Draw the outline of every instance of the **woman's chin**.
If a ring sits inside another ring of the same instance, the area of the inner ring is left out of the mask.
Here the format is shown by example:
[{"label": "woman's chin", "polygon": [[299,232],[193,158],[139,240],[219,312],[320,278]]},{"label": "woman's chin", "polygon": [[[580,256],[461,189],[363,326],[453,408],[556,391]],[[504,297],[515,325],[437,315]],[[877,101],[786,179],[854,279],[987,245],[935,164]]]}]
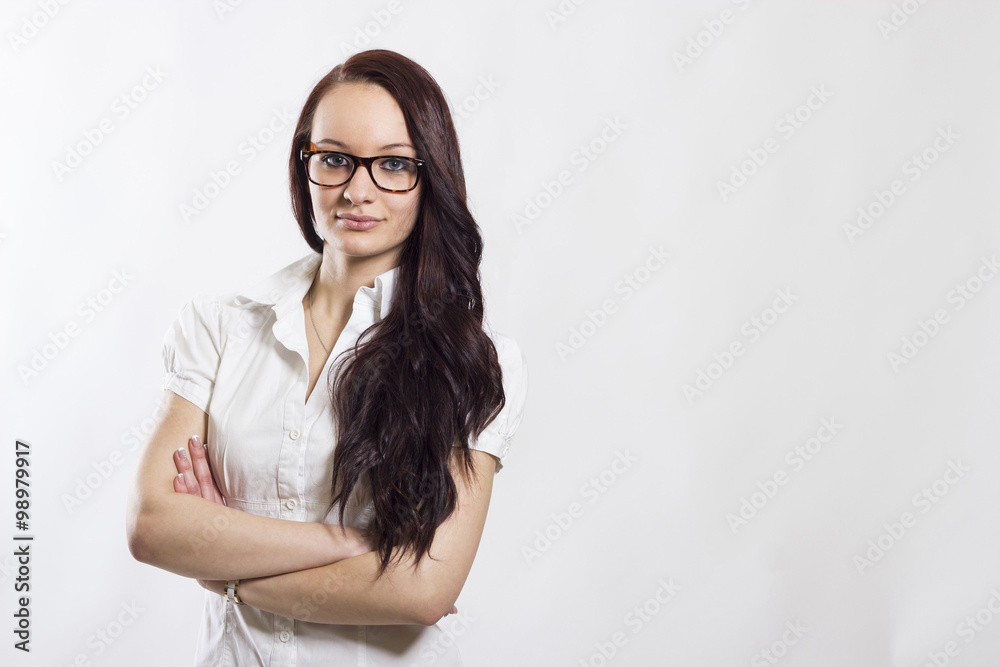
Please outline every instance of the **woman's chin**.
[{"label": "woman's chin", "polygon": [[363,236],[363,232],[338,232],[326,236],[325,246],[329,249],[333,249],[343,255],[354,257],[371,257],[394,251],[399,245],[374,238],[358,238]]}]

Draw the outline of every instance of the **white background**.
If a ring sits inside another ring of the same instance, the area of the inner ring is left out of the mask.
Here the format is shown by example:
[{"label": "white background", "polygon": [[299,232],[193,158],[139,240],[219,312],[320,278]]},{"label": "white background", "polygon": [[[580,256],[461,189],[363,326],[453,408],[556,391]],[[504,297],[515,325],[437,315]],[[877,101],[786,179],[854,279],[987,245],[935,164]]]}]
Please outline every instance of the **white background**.
[{"label": "white background", "polygon": [[[997,449],[1000,291],[988,262],[998,260],[1000,5],[984,1],[632,2],[547,2],[243,2],[226,12],[211,2],[4,2],[1,18],[0,270],[3,285],[2,482],[0,581],[4,665],[185,665],[193,658],[203,592],[195,583],[132,560],[126,547],[123,500],[161,392],[163,335],[184,301],[247,287],[309,252],[289,212],[286,165],[293,120],[281,127],[275,110],[295,116],[317,79],[360,46],[394,48],[433,73],[456,109],[470,198],[488,248],[482,269],[493,325],[520,342],[530,365],[529,406],[496,488],[482,545],[454,617],[444,622],[470,665],[771,665],[845,666],[991,665],[1000,663],[1000,456]],[[13,650],[13,443],[31,442],[33,560],[31,564],[32,653]],[[241,168],[224,188],[206,188],[231,159]],[[215,196],[187,220],[180,210],[206,190]],[[70,150],[88,153],[67,173],[58,173]],[[117,270],[131,276],[118,294],[106,291]],[[854,231],[860,207],[879,214]],[[144,75],[159,68],[162,80],[142,90]],[[87,314],[86,300],[104,298],[100,313]],[[104,118],[113,130],[90,144]],[[650,260],[652,247],[671,256],[662,264]],[[109,646],[97,638],[101,630],[119,635]],[[248,137],[270,140],[251,153]],[[136,103],[124,116],[121,95]]]}]

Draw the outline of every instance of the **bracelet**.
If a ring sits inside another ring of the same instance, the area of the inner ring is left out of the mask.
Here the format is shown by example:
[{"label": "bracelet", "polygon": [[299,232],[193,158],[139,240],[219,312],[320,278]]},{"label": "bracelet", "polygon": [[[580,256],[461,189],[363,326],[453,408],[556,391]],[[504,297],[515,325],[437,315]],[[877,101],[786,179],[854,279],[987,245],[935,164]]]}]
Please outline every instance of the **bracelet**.
[{"label": "bracelet", "polygon": [[239,580],[229,580],[225,582],[224,593],[229,601],[239,605],[245,605],[245,603],[241,601],[238,595],[238,590]]}]

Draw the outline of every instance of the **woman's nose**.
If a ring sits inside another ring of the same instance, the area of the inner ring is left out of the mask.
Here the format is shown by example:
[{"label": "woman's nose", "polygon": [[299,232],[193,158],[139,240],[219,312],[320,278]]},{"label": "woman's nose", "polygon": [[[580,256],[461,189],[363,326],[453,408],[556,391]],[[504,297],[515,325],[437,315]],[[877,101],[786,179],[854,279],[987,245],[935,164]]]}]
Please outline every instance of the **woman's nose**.
[{"label": "woman's nose", "polygon": [[343,195],[352,203],[356,205],[365,202],[369,202],[373,200],[377,188],[373,182],[367,169],[360,164],[348,182]]}]

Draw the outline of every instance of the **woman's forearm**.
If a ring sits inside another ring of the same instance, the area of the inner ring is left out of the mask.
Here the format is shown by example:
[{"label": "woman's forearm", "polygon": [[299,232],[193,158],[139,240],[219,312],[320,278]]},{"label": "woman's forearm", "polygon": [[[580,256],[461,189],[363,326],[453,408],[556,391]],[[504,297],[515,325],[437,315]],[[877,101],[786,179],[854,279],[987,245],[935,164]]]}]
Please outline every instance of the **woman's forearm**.
[{"label": "woman's forearm", "polygon": [[455,590],[450,590],[447,583],[435,579],[434,569],[441,566],[425,559],[414,569],[406,558],[399,566],[391,566],[381,578],[376,578],[378,559],[375,551],[320,567],[277,575],[240,581],[239,596],[248,605],[286,617],[317,623],[359,625],[432,625],[447,613],[460,591],[461,582]]},{"label": "woman's forearm", "polygon": [[129,527],[129,547],[136,559],[183,576],[201,579],[238,579],[268,576],[323,566],[368,551],[359,530],[329,524],[278,519],[251,514],[184,494],[175,494],[159,500],[153,506],[134,513],[135,519]]}]

